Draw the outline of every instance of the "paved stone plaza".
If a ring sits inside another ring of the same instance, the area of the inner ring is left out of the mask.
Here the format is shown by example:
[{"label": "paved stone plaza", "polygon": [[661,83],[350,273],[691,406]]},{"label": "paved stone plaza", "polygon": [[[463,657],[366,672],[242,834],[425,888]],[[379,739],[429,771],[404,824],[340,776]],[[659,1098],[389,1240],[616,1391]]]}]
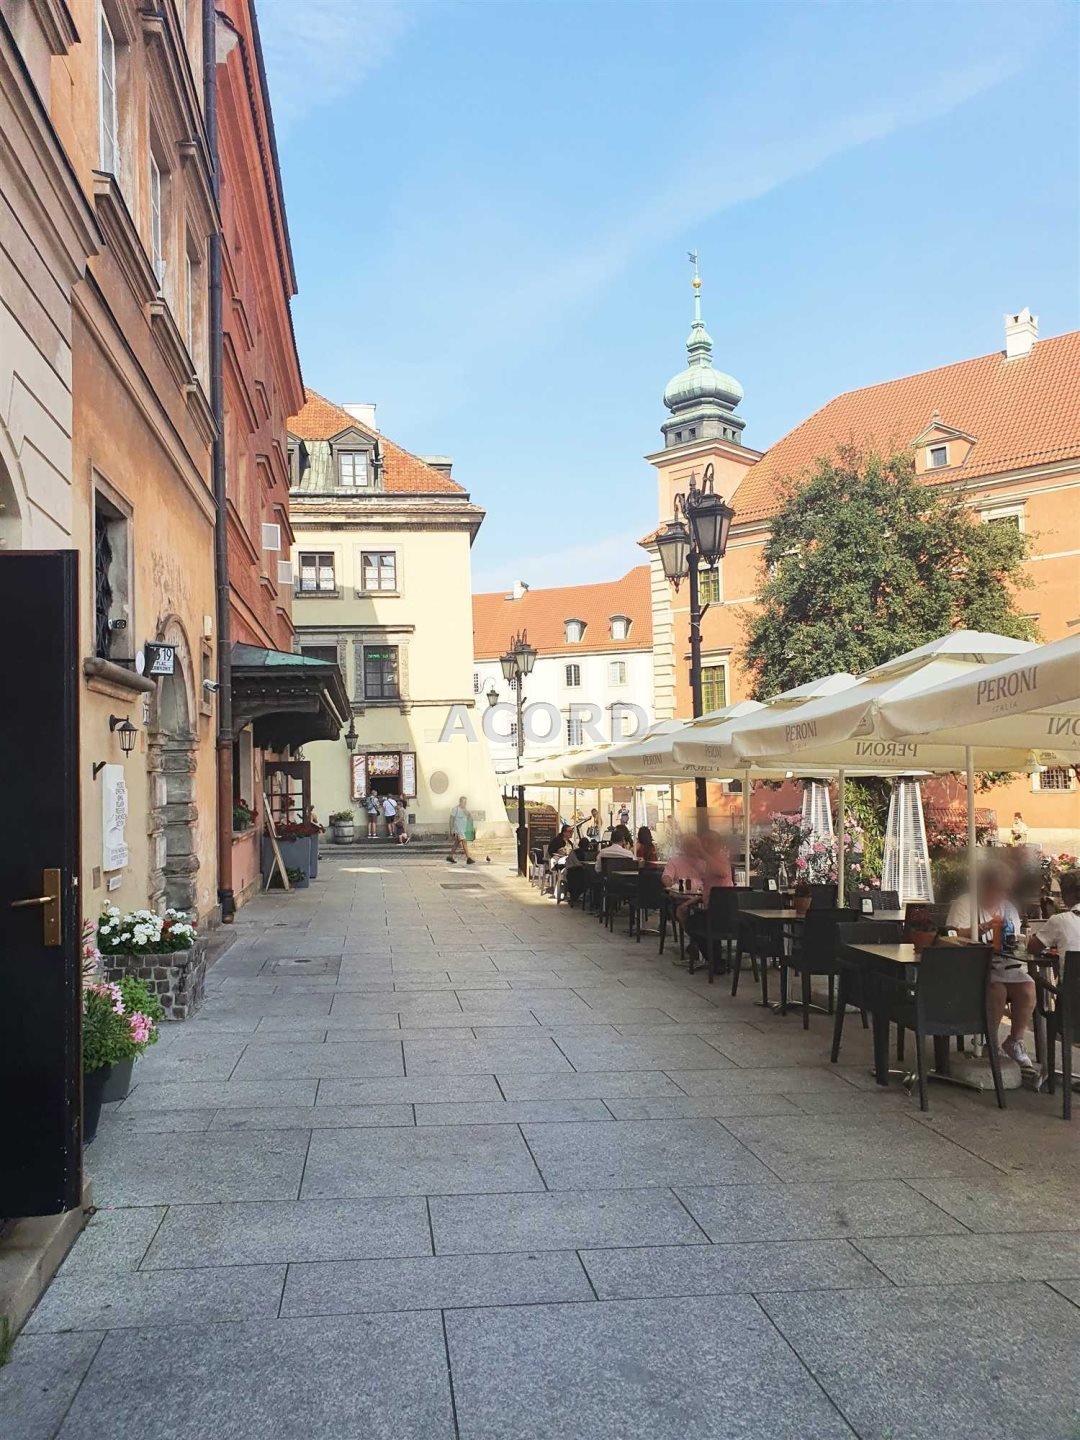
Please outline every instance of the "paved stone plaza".
[{"label": "paved stone plaza", "polygon": [[367,1440],[753,1440],[1077,1440],[1080,1315],[1080,1131],[1061,1122],[1058,1100],[1012,1092],[1003,1117],[986,1096],[934,1086],[928,1116],[901,1089],[879,1090],[868,1077],[869,1044],[856,1019],[846,1027],[843,1066],[828,1065],[830,1020],[764,1012],[748,971],[739,998],[657,956],[655,937],[636,943],[536,894],[499,865],[459,866],[388,854],[327,858],[310,891],[260,900],[241,913],[236,942],[211,972],[206,1007],[138,1063],[134,1092],[108,1114],[88,1155],[98,1209],[0,1370],[0,1435],[5,1440]]}]

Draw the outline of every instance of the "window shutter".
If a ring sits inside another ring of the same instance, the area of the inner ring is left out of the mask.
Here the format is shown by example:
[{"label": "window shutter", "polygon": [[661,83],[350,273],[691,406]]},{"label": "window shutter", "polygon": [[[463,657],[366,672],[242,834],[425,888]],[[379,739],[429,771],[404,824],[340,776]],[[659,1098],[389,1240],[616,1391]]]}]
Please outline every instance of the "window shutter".
[{"label": "window shutter", "polygon": [[278,586],[292,586],[294,581],[292,560],[278,560]]},{"label": "window shutter", "polygon": [[277,552],[281,550],[281,528],[279,524],[262,523],[262,547],[264,551]]}]

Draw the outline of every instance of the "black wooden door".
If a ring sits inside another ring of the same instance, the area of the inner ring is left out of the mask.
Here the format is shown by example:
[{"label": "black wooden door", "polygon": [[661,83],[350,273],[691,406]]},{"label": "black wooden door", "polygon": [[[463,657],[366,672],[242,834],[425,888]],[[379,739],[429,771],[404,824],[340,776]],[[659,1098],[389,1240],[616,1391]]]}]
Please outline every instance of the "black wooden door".
[{"label": "black wooden door", "polygon": [[0,719],[3,819],[0,823],[0,1218],[55,1213],[77,1206],[81,1197],[81,941],[78,891],[79,857],[78,716],[79,679],[77,551],[31,552],[0,552],[0,613],[5,619],[5,674]]}]

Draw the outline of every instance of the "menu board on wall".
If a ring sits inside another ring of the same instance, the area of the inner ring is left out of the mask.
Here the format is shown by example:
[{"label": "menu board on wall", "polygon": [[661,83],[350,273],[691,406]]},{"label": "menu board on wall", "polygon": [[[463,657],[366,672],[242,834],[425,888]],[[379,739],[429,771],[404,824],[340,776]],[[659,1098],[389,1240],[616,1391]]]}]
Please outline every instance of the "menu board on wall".
[{"label": "menu board on wall", "polygon": [[401,794],[407,798],[416,798],[416,757],[414,752],[403,752],[401,756]]},{"label": "menu board on wall", "polygon": [[367,792],[367,775],[366,756],[354,754],[351,758],[352,780],[352,798],[358,800],[364,798]]}]

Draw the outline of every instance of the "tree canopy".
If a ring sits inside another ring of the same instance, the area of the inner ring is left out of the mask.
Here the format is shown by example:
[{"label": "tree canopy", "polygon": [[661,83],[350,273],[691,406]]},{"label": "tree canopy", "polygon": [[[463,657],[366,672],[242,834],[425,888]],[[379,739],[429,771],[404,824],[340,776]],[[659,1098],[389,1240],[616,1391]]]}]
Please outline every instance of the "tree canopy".
[{"label": "tree canopy", "polygon": [[1015,606],[1014,591],[1032,583],[1023,569],[1027,539],[1013,524],[981,523],[954,487],[932,486],[916,476],[910,454],[885,457],[846,446],[819,461],[809,478],[789,486],[766,546],[759,607],[747,618],[746,662],[752,678],[757,699],[840,670],[857,674],[958,627],[987,631],[1034,639],[1034,628]]}]

